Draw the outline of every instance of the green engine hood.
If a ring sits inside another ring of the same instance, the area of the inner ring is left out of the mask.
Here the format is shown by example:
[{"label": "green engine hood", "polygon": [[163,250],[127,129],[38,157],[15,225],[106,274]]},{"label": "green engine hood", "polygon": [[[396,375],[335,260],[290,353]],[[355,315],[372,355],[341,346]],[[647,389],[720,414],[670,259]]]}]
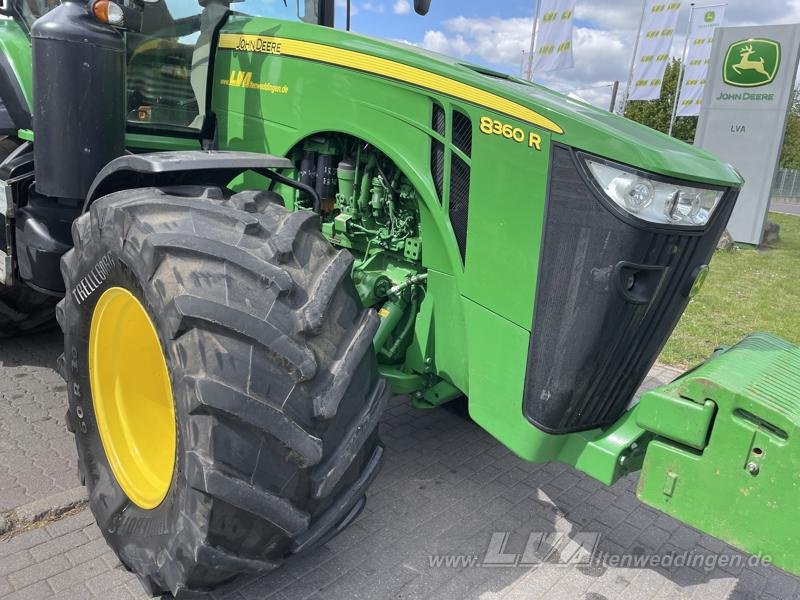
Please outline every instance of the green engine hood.
[{"label": "green engine hood", "polygon": [[543,113],[562,126],[564,135],[554,135],[552,139],[577,148],[649,171],[673,177],[729,186],[741,186],[743,181],[734,168],[709,152],[675,139],[644,125],[541,86],[517,79],[490,81],[498,92],[502,92],[509,97],[514,97]]},{"label": "green engine hood", "polygon": [[[301,58],[310,58],[312,51],[321,54],[326,62],[396,78],[411,85],[418,85],[477,104],[482,104],[481,99],[490,98],[487,108],[516,118],[521,113],[530,113],[540,117],[542,122],[556,124],[551,128],[553,140],[576,148],[648,171],[682,179],[727,186],[741,186],[742,180],[734,169],[711,154],[629,120],[540,86],[405,44],[387,41],[328,28],[304,24],[234,16],[229,21],[220,42],[221,46],[231,48],[242,39],[235,41],[229,34],[250,35],[253,43],[267,39],[282,41],[287,54],[293,51]],[[273,52],[274,47],[261,45],[257,51]],[[506,104],[517,106],[517,112],[502,110]],[[528,122],[535,125],[535,120],[528,118]]]}]

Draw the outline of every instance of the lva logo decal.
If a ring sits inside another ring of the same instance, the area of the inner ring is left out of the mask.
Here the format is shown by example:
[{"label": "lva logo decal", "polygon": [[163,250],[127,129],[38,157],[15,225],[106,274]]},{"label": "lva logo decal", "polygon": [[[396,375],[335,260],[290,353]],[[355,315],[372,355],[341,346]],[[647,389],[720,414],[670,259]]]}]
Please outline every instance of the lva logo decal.
[{"label": "lva logo decal", "polygon": [[740,87],[756,87],[769,84],[774,80],[779,68],[781,55],[780,43],[772,40],[755,38],[737,42],[730,45],[727,52],[724,64],[723,80],[729,85]]}]

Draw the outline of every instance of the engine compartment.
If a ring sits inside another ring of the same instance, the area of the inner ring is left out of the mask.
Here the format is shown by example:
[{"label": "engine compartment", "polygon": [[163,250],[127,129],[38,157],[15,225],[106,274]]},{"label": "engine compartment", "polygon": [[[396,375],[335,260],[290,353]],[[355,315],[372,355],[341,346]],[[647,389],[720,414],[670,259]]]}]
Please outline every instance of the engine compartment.
[{"label": "engine compartment", "polygon": [[365,141],[347,135],[329,134],[311,137],[295,147],[291,156],[300,182],[315,189],[321,204],[316,208],[310,194],[300,193],[294,208],[302,210],[318,210],[321,216],[323,234],[336,246],[348,249],[354,256],[353,279],[363,307],[377,309],[382,323],[374,341],[379,362],[386,364],[401,364],[413,338],[414,326],[425,292],[426,271],[422,265],[422,249],[418,192],[398,167],[381,151]]}]

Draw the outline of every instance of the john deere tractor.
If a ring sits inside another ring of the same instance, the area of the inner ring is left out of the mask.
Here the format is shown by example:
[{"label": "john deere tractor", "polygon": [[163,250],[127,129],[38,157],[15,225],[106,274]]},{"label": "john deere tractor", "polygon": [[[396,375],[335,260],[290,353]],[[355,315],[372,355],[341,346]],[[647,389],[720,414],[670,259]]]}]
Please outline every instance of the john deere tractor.
[{"label": "john deere tractor", "polygon": [[153,595],[212,589],[240,574],[269,572],[290,556],[327,542],[357,517],[384,455],[377,426],[390,393],[404,394],[421,410],[467,396],[470,417],[525,461],[563,461],[608,484],[641,467],[640,499],[751,553],[767,552],[779,566],[800,573],[797,510],[800,461],[794,447],[800,412],[800,349],[764,333],[749,337],[666,387],[633,398],[692,296],[699,291],[743,181],[734,169],[705,152],[531,83],[415,48],[336,30],[333,0],[307,0],[295,7],[278,0],[128,0],[124,4],[109,0],[10,0],[0,25],[0,146],[5,157],[0,168],[0,334],[7,336],[39,330],[57,317],[66,344],[60,367],[68,388],[68,426],[75,435],[81,473],[99,528],[120,559]]}]

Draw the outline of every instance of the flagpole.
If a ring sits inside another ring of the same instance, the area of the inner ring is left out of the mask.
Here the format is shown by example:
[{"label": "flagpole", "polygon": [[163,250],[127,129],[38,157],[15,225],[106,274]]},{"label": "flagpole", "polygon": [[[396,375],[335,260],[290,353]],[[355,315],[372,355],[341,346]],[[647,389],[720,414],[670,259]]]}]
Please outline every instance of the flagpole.
[{"label": "flagpole", "polygon": [[542,0],[535,0],[535,7],[531,38],[530,48],[528,56],[527,71],[527,75],[526,79],[529,81],[533,81],[533,64],[536,38],[537,34],[537,26],[540,14],[540,9]]},{"label": "flagpole", "polygon": [[625,96],[622,103],[621,114],[624,116],[626,106],[628,101],[635,64],[636,57],[638,50],[642,27],[644,22],[647,0],[643,0],[642,4],[642,8],[639,25],[637,30],[635,43],[633,53],[631,60],[629,73],[627,81]]},{"label": "flagpole", "polygon": [[690,15],[689,24],[684,49],[684,54],[681,65],[681,70],[679,74],[679,81],[674,101],[672,114],[669,129],[670,136],[674,127],[674,123],[677,118],[677,108],[680,98],[680,94],[682,90],[682,81],[686,74],[686,63],[688,59],[688,53],[687,51],[689,39],[692,33],[691,26],[693,22],[693,16],[695,10],[723,7],[727,7],[729,3],[724,2],[720,3],[697,6],[693,2]]},{"label": "flagpole", "polygon": [[671,138],[676,117],[678,102],[684,74],[689,40],[692,30],[692,26],[695,8],[695,4],[690,2],[690,13],[681,62],[679,66],[679,72],[674,95],[671,116],[669,125],[668,134]]}]

